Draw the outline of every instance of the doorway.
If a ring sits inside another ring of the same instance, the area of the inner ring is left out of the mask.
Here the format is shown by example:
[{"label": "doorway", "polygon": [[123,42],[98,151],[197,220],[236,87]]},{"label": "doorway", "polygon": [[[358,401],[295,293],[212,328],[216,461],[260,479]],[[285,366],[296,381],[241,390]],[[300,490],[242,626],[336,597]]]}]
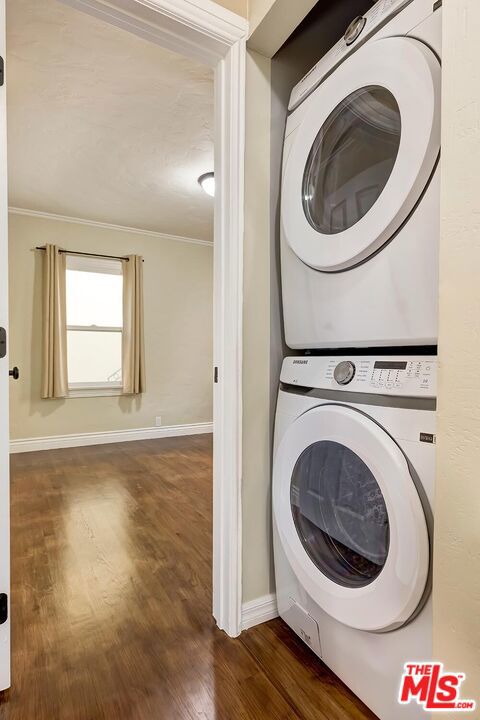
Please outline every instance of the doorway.
[{"label": "doorway", "polygon": [[[67,4],[168,49],[204,62],[215,69],[216,105],[215,171],[217,183],[215,215],[214,290],[215,297],[214,346],[215,388],[214,395],[214,423],[215,433],[214,462],[213,614],[219,627],[235,637],[240,630],[241,594],[240,478],[241,474],[241,320],[243,216],[243,122],[245,41],[247,26],[245,21],[220,7],[213,9],[210,3],[193,5],[185,0],[160,0],[152,8],[139,0],[112,3],[94,0],[73,0]],[[9,580],[8,545],[8,425],[7,418],[9,353],[0,359],[1,371],[2,424],[0,430],[0,459],[3,470],[0,486],[2,512],[0,525],[2,533],[0,591],[8,600]],[[3,209],[0,242],[1,273],[0,324],[8,330],[8,304],[6,291],[7,247],[7,212],[5,138],[4,132],[1,153],[3,163],[1,200]],[[10,685],[9,664],[9,612],[0,628],[1,642],[0,687]],[[5,85],[1,92],[1,121],[5,124]],[[1,51],[5,58],[5,40],[3,36]],[[5,9],[2,1],[0,6],[3,16]]]}]

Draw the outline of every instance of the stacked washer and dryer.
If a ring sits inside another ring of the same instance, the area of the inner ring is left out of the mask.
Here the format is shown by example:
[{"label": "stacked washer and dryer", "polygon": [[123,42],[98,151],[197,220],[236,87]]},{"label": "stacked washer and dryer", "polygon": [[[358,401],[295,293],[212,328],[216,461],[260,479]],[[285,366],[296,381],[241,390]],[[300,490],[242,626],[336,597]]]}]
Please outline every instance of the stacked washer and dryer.
[{"label": "stacked washer and dryer", "polygon": [[417,720],[420,706],[397,703],[404,662],[432,659],[431,576],[435,453],[436,368],[439,224],[441,48],[441,0],[379,0],[364,17],[355,18],[338,44],[304,77],[291,94],[284,146],[281,211],[281,262],[285,337],[289,348],[306,352],[283,360],[275,428],[273,488],[275,570],[279,613],[295,632],[382,720]]}]

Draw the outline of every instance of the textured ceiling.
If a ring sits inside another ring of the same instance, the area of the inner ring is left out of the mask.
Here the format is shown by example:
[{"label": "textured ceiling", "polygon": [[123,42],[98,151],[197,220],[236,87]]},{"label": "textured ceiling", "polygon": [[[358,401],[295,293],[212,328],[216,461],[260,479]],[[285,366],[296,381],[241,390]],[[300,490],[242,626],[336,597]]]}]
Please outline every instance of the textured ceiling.
[{"label": "textured ceiling", "polygon": [[197,183],[198,176],[213,169],[213,74],[210,69],[147,42],[131,34],[52,0],[7,0],[9,203],[13,206],[201,239],[213,239],[213,200],[203,193]]}]

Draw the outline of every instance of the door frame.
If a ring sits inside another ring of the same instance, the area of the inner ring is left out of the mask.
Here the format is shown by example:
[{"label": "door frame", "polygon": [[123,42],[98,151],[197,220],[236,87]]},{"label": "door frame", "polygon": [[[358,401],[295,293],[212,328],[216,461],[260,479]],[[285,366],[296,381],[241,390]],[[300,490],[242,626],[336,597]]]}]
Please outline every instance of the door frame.
[{"label": "door frame", "polygon": [[248,25],[246,20],[210,0],[58,0],[66,4],[93,15],[165,48],[204,63],[215,70],[215,170],[216,182],[214,236],[214,365],[218,370],[218,381],[214,386],[213,519],[213,615],[219,628],[232,637],[239,636],[241,629],[242,580],[242,523],[241,500],[242,456],[242,388],[244,177],[245,127],[245,66]]},{"label": "door frame", "polygon": [[[7,147],[6,126],[6,81],[0,89],[0,164],[1,168],[0,177],[0,326],[5,328],[7,335],[7,351],[5,357],[0,359],[0,592],[7,595],[7,620],[0,625],[0,691],[10,686],[10,662],[5,662],[10,656],[10,518],[9,479],[9,373],[8,344],[8,205],[7,182],[7,162],[6,151]],[[6,51],[5,10],[5,0],[0,0],[0,55],[5,59]]]}]

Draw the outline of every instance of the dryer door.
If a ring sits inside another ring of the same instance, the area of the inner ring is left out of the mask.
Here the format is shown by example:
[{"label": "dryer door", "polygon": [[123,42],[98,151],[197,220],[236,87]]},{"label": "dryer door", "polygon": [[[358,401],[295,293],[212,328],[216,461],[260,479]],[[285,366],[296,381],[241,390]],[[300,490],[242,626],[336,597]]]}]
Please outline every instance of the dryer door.
[{"label": "dryer door", "polygon": [[312,409],[296,420],[284,435],[275,455],[273,497],[275,522],[285,554],[300,583],[316,603],[339,622],[363,630],[380,632],[394,629],[406,623],[416,611],[424,596],[429,570],[430,556],[428,531],[423,507],[404,455],[392,438],[374,421],[359,411],[346,406],[331,404]]},{"label": "dryer door", "polygon": [[427,186],[438,160],[440,148],[440,109],[441,71],[439,61],[432,51],[420,41],[405,37],[395,37],[369,42],[336,70],[306,101],[305,115],[299,127],[285,166],[282,190],[282,221],[284,234],[291,248],[302,261],[313,268],[327,272],[346,270],[362,262],[389,241],[410,214]]}]

